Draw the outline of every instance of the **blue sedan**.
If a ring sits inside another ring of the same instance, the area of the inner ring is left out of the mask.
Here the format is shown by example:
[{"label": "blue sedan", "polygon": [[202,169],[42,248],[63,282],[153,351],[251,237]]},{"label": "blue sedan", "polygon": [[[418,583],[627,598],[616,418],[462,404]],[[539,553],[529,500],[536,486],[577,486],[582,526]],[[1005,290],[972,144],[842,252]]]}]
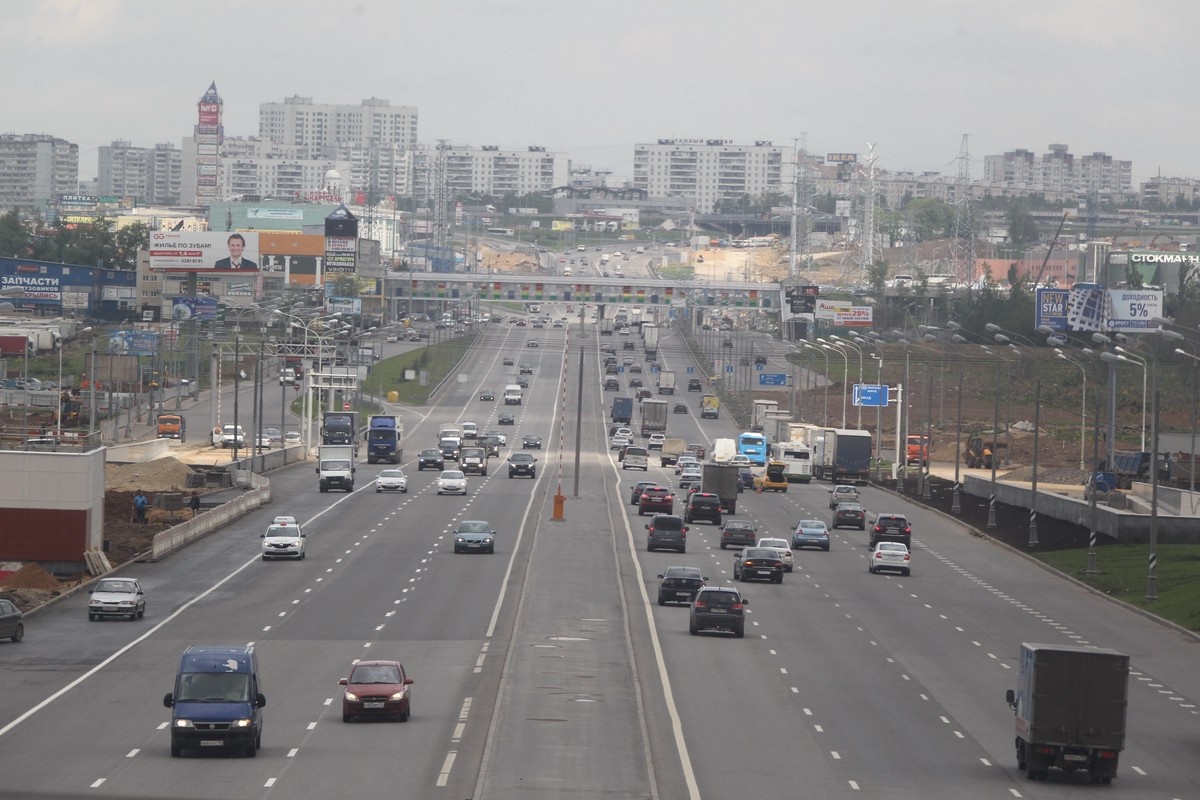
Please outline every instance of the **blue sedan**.
[{"label": "blue sedan", "polygon": [[817,547],[828,552],[830,548],[830,536],[825,521],[818,519],[805,519],[798,523],[792,535],[792,549],[797,550],[807,547]]}]

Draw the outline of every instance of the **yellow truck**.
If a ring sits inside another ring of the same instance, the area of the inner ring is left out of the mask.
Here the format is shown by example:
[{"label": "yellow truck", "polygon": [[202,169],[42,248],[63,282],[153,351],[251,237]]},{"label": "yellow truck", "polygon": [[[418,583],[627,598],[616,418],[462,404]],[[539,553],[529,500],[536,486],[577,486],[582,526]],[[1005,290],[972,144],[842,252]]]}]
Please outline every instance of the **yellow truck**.
[{"label": "yellow truck", "polygon": [[763,472],[754,478],[754,487],[756,492],[774,491],[787,493],[788,483],[786,472],[786,463],[778,461],[768,461]]}]

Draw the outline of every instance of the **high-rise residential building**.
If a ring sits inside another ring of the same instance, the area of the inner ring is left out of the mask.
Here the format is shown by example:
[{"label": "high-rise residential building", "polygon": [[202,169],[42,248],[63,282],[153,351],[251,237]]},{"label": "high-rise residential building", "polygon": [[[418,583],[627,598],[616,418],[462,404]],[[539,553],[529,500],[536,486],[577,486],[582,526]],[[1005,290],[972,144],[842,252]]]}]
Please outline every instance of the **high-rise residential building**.
[{"label": "high-rise residential building", "polygon": [[504,149],[491,145],[477,147],[442,145],[423,146],[415,151],[411,171],[414,197],[421,203],[437,195],[437,183],[441,182],[446,197],[477,196],[519,196],[546,192],[568,185],[570,178],[570,159],[565,153],[551,152],[540,146],[529,146],[523,149]]},{"label": "high-rise residential building", "polygon": [[0,134],[0,209],[7,211],[14,208],[25,210],[41,211],[62,195],[72,195],[78,192],[79,170],[79,158],[78,145],[55,137],[43,134]]},{"label": "high-rise residential building", "polygon": [[1132,192],[1132,161],[1120,161],[1100,151],[1076,158],[1065,144],[1050,144],[1047,153],[1040,156],[1026,149],[1019,149],[999,155],[984,156],[984,186],[999,189],[1011,194],[1039,193],[1054,197],[1081,196],[1093,193],[1103,196],[1122,197]]},{"label": "high-rise residential building", "polygon": [[152,148],[134,147],[127,141],[114,141],[111,145],[101,146],[98,153],[97,191],[99,195],[135,198],[143,204],[164,205],[174,205],[180,203],[180,193],[182,154],[172,143],[159,144]]},{"label": "high-rise residential building", "polygon": [[406,150],[417,147],[417,108],[408,106],[391,106],[389,100],[376,98],[365,99],[357,106],[338,104],[314,104],[311,97],[292,96],[279,103],[261,103],[259,115],[259,137],[278,143],[306,148],[309,157],[318,157],[326,148],[397,148]]},{"label": "high-rise residential building", "polygon": [[309,158],[305,156],[306,148],[294,145],[284,145],[254,137],[226,137],[220,149],[221,180],[220,197],[229,200],[243,198],[278,199],[294,201],[314,200],[320,202],[331,202],[330,198],[325,198],[328,172],[335,171],[342,177],[350,171],[350,163],[333,158]]},{"label": "high-rise residential building", "polygon": [[[785,149],[763,140],[752,145],[737,145],[728,140],[698,139],[659,139],[655,144],[635,144],[633,186],[644,191],[651,197],[679,196],[692,199],[696,210],[703,213],[711,213],[720,201],[760,196],[769,193],[791,193],[790,174],[785,182]],[[790,147],[786,154],[789,165],[791,158]]]}]

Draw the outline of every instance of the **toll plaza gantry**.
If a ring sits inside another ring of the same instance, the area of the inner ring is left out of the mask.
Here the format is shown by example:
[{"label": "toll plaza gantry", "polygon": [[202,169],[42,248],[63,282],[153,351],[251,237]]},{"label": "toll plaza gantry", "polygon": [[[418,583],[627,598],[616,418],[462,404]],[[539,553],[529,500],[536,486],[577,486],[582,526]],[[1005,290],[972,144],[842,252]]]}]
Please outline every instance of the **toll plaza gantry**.
[{"label": "toll plaza gantry", "polygon": [[412,300],[449,301],[471,298],[483,301],[609,303],[648,306],[663,305],[722,306],[747,309],[779,310],[782,300],[781,287],[777,284],[699,280],[676,281],[648,278],[605,278],[469,273],[411,273],[399,281],[407,298]]}]

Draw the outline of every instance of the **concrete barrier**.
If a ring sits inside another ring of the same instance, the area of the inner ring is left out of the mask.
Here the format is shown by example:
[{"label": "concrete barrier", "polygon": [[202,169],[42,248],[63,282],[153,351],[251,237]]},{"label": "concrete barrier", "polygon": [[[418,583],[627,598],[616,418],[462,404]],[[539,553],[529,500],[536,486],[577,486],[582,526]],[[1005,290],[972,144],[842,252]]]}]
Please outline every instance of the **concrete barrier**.
[{"label": "concrete barrier", "polygon": [[153,539],[150,560],[157,561],[220,528],[237,518],[271,501],[271,485],[267,478],[245,470],[236,470],[235,481],[248,486],[248,491],[239,497],[158,534]]},{"label": "concrete barrier", "polygon": [[171,455],[171,444],[173,439],[156,439],[109,445],[105,449],[105,457],[106,463],[143,463]]}]

